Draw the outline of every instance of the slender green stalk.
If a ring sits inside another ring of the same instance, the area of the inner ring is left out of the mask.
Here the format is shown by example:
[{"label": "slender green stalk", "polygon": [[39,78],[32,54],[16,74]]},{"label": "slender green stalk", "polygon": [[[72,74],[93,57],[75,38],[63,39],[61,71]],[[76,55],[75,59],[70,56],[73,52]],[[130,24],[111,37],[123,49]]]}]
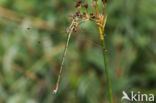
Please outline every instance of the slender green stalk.
[{"label": "slender green stalk", "polygon": [[104,38],[104,34],[103,36],[104,32],[104,28],[103,31],[101,27],[99,27],[100,36],[103,49],[104,63],[105,69],[106,81],[108,86],[108,90],[110,103],[114,103],[113,102],[112,90],[111,83],[110,74],[107,60],[107,55],[106,46]]}]

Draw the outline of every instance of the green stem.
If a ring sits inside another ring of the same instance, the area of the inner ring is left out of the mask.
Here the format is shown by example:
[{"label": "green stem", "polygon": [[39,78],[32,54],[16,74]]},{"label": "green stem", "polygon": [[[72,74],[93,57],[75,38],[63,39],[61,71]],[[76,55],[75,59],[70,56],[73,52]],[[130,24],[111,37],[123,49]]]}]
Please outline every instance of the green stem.
[{"label": "green stem", "polygon": [[112,89],[110,75],[110,73],[107,60],[107,55],[106,46],[103,33],[104,33],[104,29],[103,31],[101,27],[99,27],[100,36],[103,36],[101,37],[103,38],[99,37],[101,38],[101,41],[103,49],[104,62],[105,70],[106,80],[108,87],[109,97],[110,103],[114,103],[113,102]]}]

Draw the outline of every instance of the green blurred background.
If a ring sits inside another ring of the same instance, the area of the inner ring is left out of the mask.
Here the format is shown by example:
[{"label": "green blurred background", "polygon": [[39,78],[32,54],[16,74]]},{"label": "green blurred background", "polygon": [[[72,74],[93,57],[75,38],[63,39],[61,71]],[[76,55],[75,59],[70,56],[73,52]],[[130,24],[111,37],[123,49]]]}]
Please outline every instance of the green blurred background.
[{"label": "green blurred background", "polygon": [[[108,103],[106,82],[104,72],[104,66],[103,57],[99,40],[99,35],[97,27],[92,22],[87,22],[79,27],[78,32],[72,34],[72,35],[68,50],[58,93],[55,95],[51,93],[55,85],[60,65],[66,38],[66,29],[70,24],[70,16],[76,12],[74,0],[0,0],[0,103]],[[105,32],[106,36],[107,52],[109,60],[109,65],[111,74],[113,94],[114,103],[121,103],[122,92],[123,90],[129,93],[131,91],[139,91],[142,93],[154,93],[156,96],[156,0],[108,0],[107,10],[108,14],[108,19]],[[89,11],[92,11],[90,4],[89,6]],[[85,1],[91,4],[91,0]]]}]

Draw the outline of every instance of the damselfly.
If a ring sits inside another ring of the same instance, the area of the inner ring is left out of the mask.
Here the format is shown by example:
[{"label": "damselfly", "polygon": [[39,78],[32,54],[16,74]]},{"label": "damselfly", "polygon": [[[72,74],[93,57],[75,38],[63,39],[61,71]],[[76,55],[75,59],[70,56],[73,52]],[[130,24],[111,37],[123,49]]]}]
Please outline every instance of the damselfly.
[{"label": "damselfly", "polygon": [[[72,32],[77,30],[77,26],[80,24],[78,24],[73,20],[72,24],[66,29],[67,34],[68,34],[66,43],[63,55],[61,64],[60,69],[58,76],[58,77],[55,88],[54,87],[53,93],[56,94],[58,89],[61,76],[63,66],[66,54],[69,42]],[[101,47],[101,46],[100,45],[100,47]]]},{"label": "damselfly", "polygon": [[[66,42],[63,54],[62,59],[62,60],[59,72],[58,77],[55,88],[54,87],[53,93],[55,94],[56,93],[58,89],[61,76],[62,71],[65,58],[69,43],[69,42],[72,32],[77,32],[78,30],[80,34],[80,30],[77,29],[78,24],[79,25],[75,20],[74,18],[70,26],[66,28],[67,39]],[[102,48],[100,45],[100,44],[93,42],[94,41],[89,38],[86,38],[84,41],[88,43],[90,43],[97,46],[98,47]],[[42,43],[42,39],[41,42],[39,39],[38,44],[41,44]],[[27,30],[29,30],[28,28]]]}]

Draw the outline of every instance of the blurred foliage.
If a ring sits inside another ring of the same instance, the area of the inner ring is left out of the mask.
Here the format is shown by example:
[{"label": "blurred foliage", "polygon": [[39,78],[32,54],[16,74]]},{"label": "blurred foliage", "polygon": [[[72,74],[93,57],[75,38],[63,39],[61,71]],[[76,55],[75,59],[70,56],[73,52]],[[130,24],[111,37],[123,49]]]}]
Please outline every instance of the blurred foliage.
[{"label": "blurred foliage", "polygon": [[[107,90],[104,75],[104,67],[101,49],[98,42],[99,40],[99,35],[96,26],[89,22],[86,23],[80,26],[78,32],[73,34],[70,43],[63,71],[63,73],[58,94],[54,95],[53,96],[52,91],[55,85],[56,79],[60,64],[66,37],[65,32],[66,32],[66,28],[70,23],[70,17],[75,11],[74,7],[75,3],[75,0],[0,0],[0,103],[107,103]],[[132,91],[140,91],[144,93],[156,93],[156,5],[156,0],[108,0],[107,10],[108,12],[108,20],[106,26],[106,39],[108,51],[109,64],[111,73],[113,93],[115,103],[120,103],[123,89],[128,92]],[[91,6],[88,11],[92,11]],[[86,2],[90,3],[89,0]]]}]

